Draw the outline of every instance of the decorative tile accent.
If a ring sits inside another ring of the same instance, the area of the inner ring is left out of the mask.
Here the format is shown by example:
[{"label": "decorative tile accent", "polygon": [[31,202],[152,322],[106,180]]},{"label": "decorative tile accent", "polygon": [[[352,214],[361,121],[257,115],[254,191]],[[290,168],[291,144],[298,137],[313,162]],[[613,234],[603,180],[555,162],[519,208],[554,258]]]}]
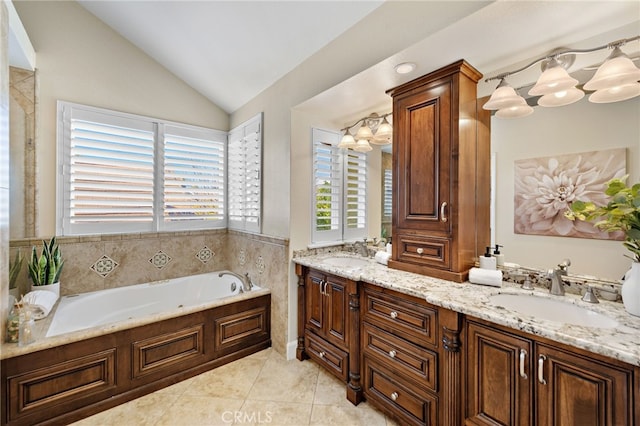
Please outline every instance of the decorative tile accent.
[{"label": "decorative tile accent", "polygon": [[172,259],[169,255],[160,250],[151,258],[149,260],[150,263],[154,266],[159,269],[163,269]]},{"label": "decorative tile accent", "polygon": [[241,249],[239,252],[238,257],[238,261],[241,266],[244,266],[246,262],[246,253],[244,249]]},{"label": "decorative tile accent", "polygon": [[215,252],[214,252],[206,246],[204,246],[204,247],[200,249],[196,255],[196,257],[199,260],[204,264],[205,264],[210,260],[212,260],[215,255]]},{"label": "decorative tile accent", "polygon": [[259,275],[260,274],[264,273],[265,269],[265,264],[264,260],[262,256],[259,256],[256,261],[256,267],[258,271]]},{"label": "decorative tile accent", "polygon": [[118,265],[118,263],[106,255],[104,255],[96,261],[90,268],[92,270],[105,279]]}]

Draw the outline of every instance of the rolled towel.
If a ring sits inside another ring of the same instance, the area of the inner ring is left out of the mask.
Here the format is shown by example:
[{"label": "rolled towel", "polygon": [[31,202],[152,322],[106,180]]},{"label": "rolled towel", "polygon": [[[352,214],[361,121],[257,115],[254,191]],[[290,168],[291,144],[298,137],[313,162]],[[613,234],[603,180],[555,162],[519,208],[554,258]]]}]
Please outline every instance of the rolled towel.
[{"label": "rolled towel", "polygon": [[391,257],[391,253],[385,252],[387,251],[380,251],[376,252],[375,257],[374,257],[377,262],[382,264],[387,266],[389,258]]},{"label": "rolled towel", "polygon": [[497,287],[502,287],[502,270],[494,270],[475,268],[476,267],[469,269],[469,282],[476,284],[487,285]]},{"label": "rolled towel", "polygon": [[48,315],[59,297],[53,292],[41,290],[36,290],[30,292],[25,295],[23,300],[31,306],[33,318],[37,320],[44,318]]}]

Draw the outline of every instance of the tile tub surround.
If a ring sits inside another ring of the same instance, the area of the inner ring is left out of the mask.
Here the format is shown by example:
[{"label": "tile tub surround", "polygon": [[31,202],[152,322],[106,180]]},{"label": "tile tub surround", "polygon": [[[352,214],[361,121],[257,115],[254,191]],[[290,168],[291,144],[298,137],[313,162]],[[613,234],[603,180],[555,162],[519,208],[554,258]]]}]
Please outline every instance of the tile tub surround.
[{"label": "tile tub surround", "polygon": [[[582,302],[578,295],[568,293],[560,299],[604,314],[616,320],[620,325],[613,329],[602,329],[557,323],[521,315],[513,311],[493,305],[489,300],[489,296],[500,293],[533,294],[541,297],[558,298],[550,295],[547,290],[538,288],[533,291],[523,291],[518,284],[504,282],[501,288],[490,287],[466,283],[458,283],[388,268],[370,259],[367,265],[358,269],[348,269],[325,265],[322,260],[341,254],[334,253],[328,254],[319,254],[295,257],[293,262],[358,281],[363,281],[424,299],[429,303],[508,327],[613,358],[640,367],[640,317],[635,317],[627,313],[621,303],[602,301],[596,305]],[[352,256],[345,252],[346,257]]]},{"label": "tile tub surround", "polygon": [[[238,272],[248,272],[255,283],[263,288],[272,290],[271,327],[273,348],[284,355],[286,346],[288,283],[288,240],[274,237],[222,229],[218,230],[174,232],[140,234],[100,235],[77,237],[58,237],[58,241],[66,263],[61,277],[61,296],[156,281],[226,269]],[[30,253],[32,246],[41,247],[43,239],[24,239],[10,241],[10,255],[15,256],[16,250],[20,249],[25,259]],[[23,294],[29,291],[30,283],[27,272],[26,258],[17,284]],[[43,320],[36,323],[38,328],[44,327]]]}]

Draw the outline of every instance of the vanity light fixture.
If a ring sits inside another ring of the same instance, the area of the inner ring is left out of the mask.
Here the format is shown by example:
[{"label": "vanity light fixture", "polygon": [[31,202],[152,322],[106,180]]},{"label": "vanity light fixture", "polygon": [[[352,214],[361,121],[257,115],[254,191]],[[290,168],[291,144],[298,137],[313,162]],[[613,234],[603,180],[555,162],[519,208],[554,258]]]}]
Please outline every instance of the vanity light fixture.
[{"label": "vanity light fixture", "polygon": [[[352,149],[361,152],[367,152],[373,150],[370,144],[379,145],[386,145],[391,143],[392,133],[392,127],[387,118],[391,115],[391,112],[381,115],[373,113],[368,116],[358,119],[355,123],[342,129],[344,133],[342,138],[338,146],[339,148]],[[350,130],[359,124],[361,124],[354,137]]]},{"label": "vanity light fixture", "polygon": [[[528,95],[539,96],[538,105],[546,107],[554,107],[566,105],[576,102],[586,95],[583,90],[594,91],[589,97],[589,101],[597,103],[615,102],[632,98],[640,95],[640,69],[621,51],[621,47],[630,42],[640,40],[640,35],[630,38],[618,40],[605,45],[589,49],[555,49],[551,54],[538,58],[521,68],[488,78],[484,81],[500,80],[500,82],[483,108],[487,110],[497,110],[496,116],[506,118],[523,117],[533,112],[520,95],[504,81],[506,77],[522,72],[536,64],[541,63],[543,72],[533,87],[529,90]],[[567,70],[573,63],[576,54],[585,54],[605,49],[614,49],[609,57],[601,64],[593,77],[584,85],[582,91],[575,86],[580,82],[569,75]]]}]

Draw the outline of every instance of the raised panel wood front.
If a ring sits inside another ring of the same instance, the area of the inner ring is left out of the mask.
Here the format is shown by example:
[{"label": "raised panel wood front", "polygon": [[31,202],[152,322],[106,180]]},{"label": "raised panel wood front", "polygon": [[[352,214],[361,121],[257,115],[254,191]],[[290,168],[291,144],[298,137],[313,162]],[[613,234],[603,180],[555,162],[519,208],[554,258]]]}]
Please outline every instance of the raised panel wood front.
[{"label": "raised panel wood front", "polygon": [[256,308],[233,314],[223,316],[214,320],[214,331],[215,351],[218,352],[228,350],[237,346],[245,346],[268,338],[270,332],[269,327],[268,310],[264,305]]},{"label": "raised panel wood front", "polygon": [[321,333],[324,327],[324,299],[325,297],[323,293],[324,279],[324,275],[314,271],[310,271],[306,277],[305,292],[305,326]]},{"label": "raised panel wood front", "polygon": [[[533,424],[532,395],[532,382],[535,378],[532,372],[532,343],[528,340],[475,323],[469,322],[467,326],[466,379],[466,391],[465,412],[466,424],[485,425],[524,426]],[[520,376],[520,357],[524,349],[524,373],[527,378]]]},{"label": "raised panel wood front", "polygon": [[417,237],[414,235],[404,235],[402,233],[394,237],[394,244],[399,244],[399,260],[406,262],[432,266],[437,268],[448,269],[451,265],[451,240],[447,238],[431,238]]},{"label": "raised panel wood front", "polygon": [[346,287],[344,283],[336,277],[328,276],[326,290],[327,294],[326,299],[327,306],[326,319],[326,335],[329,340],[339,345],[346,345],[347,339],[347,324],[346,320],[349,316],[348,296]]},{"label": "raised panel wood front", "polygon": [[323,339],[318,337],[312,333],[307,332],[305,336],[305,350],[309,357],[325,367],[329,371],[341,379],[346,381],[348,377],[348,353],[329,343]]},{"label": "raised panel wood front", "polygon": [[551,425],[558,426],[600,426],[633,425],[633,408],[638,409],[638,396],[633,394],[631,371],[556,349],[550,346],[538,344],[536,350],[536,360],[544,357],[542,364],[543,383],[536,381],[536,392],[538,419],[537,424],[541,426]]}]

